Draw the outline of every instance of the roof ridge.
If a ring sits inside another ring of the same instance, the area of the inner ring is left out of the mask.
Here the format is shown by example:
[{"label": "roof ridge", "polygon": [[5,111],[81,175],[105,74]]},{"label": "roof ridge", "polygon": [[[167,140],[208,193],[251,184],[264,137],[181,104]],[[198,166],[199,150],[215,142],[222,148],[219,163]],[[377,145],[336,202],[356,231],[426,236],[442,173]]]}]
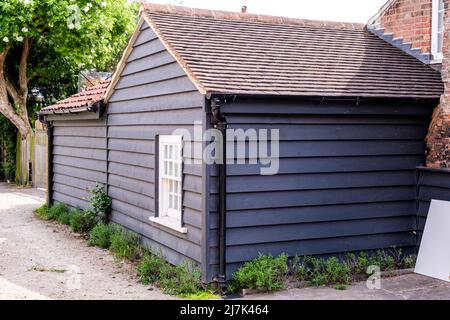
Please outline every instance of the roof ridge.
[{"label": "roof ridge", "polygon": [[337,22],[329,21],[313,20],[287,17],[266,15],[227,11],[195,8],[165,4],[159,4],[144,2],[142,5],[141,10],[156,13],[176,14],[180,15],[189,16],[211,18],[223,20],[241,21],[248,22],[255,22],[286,25],[317,27],[338,29],[361,30],[365,29],[365,24],[359,23]]}]

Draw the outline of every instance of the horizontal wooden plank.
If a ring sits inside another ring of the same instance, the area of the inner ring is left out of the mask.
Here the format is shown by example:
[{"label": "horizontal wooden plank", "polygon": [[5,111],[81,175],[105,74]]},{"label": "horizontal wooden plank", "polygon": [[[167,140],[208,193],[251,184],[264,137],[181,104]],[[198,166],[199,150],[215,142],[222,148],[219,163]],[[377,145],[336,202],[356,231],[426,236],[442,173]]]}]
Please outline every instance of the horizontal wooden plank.
[{"label": "horizontal wooden plank", "polygon": [[144,140],[155,140],[155,135],[170,135],[182,129],[184,131],[179,133],[185,135],[189,138],[189,134],[192,138],[194,125],[183,125],[181,129],[179,125],[163,125],[156,124],[152,125],[138,125],[116,126],[111,126],[109,129],[108,136],[111,138],[121,139]]},{"label": "horizontal wooden plank", "polygon": [[77,127],[86,127],[84,128],[91,127],[104,127],[106,124],[106,117],[103,117],[97,120],[88,120],[90,121],[82,120],[62,121],[54,121],[53,124],[56,130],[56,127],[68,127],[72,128]]},{"label": "horizontal wooden plank", "polygon": [[[388,186],[400,186],[415,185],[415,173],[412,169],[411,171],[364,172],[335,173],[321,174],[323,173],[311,174],[292,174],[268,176],[253,176],[237,177],[235,176],[227,177],[227,193],[255,192],[274,191],[303,190],[312,190],[331,189]],[[212,178],[211,185],[211,192],[214,194],[218,193],[218,178]]]},{"label": "horizontal wooden plank", "polygon": [[201,122],[202,118],[201,109],[197,108],[191,109],[182,109],[175,112],[169,113],[166,111],[144,112],[137,114],[113,114],[109,115],[108,120],[108,125],[111,126],[150,125],[191,125],[193,126],[195,122]]},{"label": "horizontal wooden plank", "polygon": [[154,140],[140,140],[126,139],[108,138],[108,149],[113,151],[132,152],[144,154],[154,154],[155,148]]},{"label": "horizontal wooden plank", "polygon": [[[381,202],[358,204],[345,204],[329,206],[324,205],[320,206],[281,208],[268,208],[252,210],[227,211],[227,228],[233,228],[257,226],[265,226],[285,224],[291,224],[338,221],[343,220],[352,220],[378,218],[406,216],[415,215],[416,203],[410,200],[408,201]],[[214,229],[218,228],[218,213],[211,213],[210,220],[210,228]]]},{"label": "horizontal wooden plank", "polygon": [[[165,48],[161,41],[157,38],[155,38],[155,39],[144,42],[134,47],[129,56],[128,57],[128,62],[145,57],[151,55],[158,53],[165,50]],[[140,42],[143,41],[145,39],[139,37],[135,40]],[[147,40],[150,38],[146,38],[145,40]]]},{"label": "horizontal wooden plank", "polygon": [[115,88],[115,90],[129,88],[129,87],[140,86],[165,80],[174,78],[178,78],[186,75],[185,73],[176,62],[168,64],[155,68],[128,75],[121,75],[120,79]]},{"label": "horizontal wooden plank", "polygon": [[444,171],[438,172],[434,172],[422,170],[419,170],[419,184],[423,186],[430,186],[435,187],[448,188],[450,191],[450,172]]},{"label": "horizontal wooden plank", "polygon": [[166,80],[144,85],[129,88],[119,89],[114,92],[111,98],[111,102],[118,101],[130,100],[148,97],[164,95],[173,94],[177,94],[181,92],[186,92],[197,91],[195,87],[188,77],[184,76],[182,77]]},{"label": "horizontal wooden plank", "polygon": [[356,220],[345,220],[332,222],[284,225],[272,226],[262,226],[250,228],[231,228],[227,230],[227,246],[267,243],[314,239],[323,239],[343,237],[403,232],[412,232],[416,228],[414,215],[413,216],[398,217],[378,219]]},{"label": "horizontal wooden plank", "polygon": [[299,115],[293,114],[272,114],[256,114],[252,113],[246,114],[238,113],[234,114],[226,113],[227,122],[237,125],[235,124],[363,124],[367,125],[380,124],[388,124],[403,125],[407,124],[420,125],[426,125],[429,121],[428,117],[407,116],[395,117],[384,115],[377,115],[363,116],[365,115],[354,116],[345,114],[327,115],[303,114]]},{"label": "horizontal wooden plank", "polygon": [[103,126],[87,127],[76,127],[78,126],[70,127],[60,127],[56,126],[54,129],[53,133],[55,137],[58,136],[65,136],[88,137],[106,137],[106,125],[101,125]]},{"label": "horizontal wooden plank", "polygon": [[142,58],[127,62],[120,76],[130,75],[128,74],[138,73],[142,71],[159,67],[168,64],[172,63],[176,61],[173,56],[172,56],[166,51],[162,51],[164,52],[159,52],[152,55],[148,56]]},{"label": "horizontal wooden plank", "polygon": [[450,201],[450,189],[446,188],[437,187],[425,186],[420,186],[420,190],[418,199],[422,201],[431,201],[432,199],[439,200]]},{"label": "horizontal wooden plank", "polygon": [[230,101],[224,105],[223,109],[225,113],[262,114],[325,114],[330,115],[334,114],[343,115],[388,115],[393,117],[403,115],[420,115],[431,116],[436,104],[396,104],[373,101],[362,101],[358,103],[342,101],[330,101],[322,102],[319,100],[314,101],[302,99],[281,101],[280,99],[269,101],[268,99],[260,100],[252,98]]},{"label": "horizontal wooden plank", "polygon": [[101,172],[84,168],[80,168],[62,165],[58,164],[53,164],[53,172],[67,176],[78,178],[96,183],[106,183],[106,172]]},{"label": "horizontal wooden plank", "polygon": [[251,129],[258,130],[263,129],[272,130],[276,129],[279,130],[279,139],[282,141],[305,140],[309,141],[320,140],[400,140],[421,140],[427,135],[427,125],[400,125],[378,124],[371,125],[361,124],[324,124],[320,125],[310,124],[299,125],[283,124],[251,124],[253,125],[241,124],[237,125],[229,124],[229,129],[241,129],[245,131]]},{"label": "horizontal wooden plank", "polygon": [[[254,209],[277,208],[306,206],[346,204],[355,203],[363,203],[416,200],[416,191],[415,186],[405,187],[390,187],[368,188],[342,189],[295,191],[269,192],[261,193],[229,194],[227,197],[227,210],[243,210]],[[210,208],[211,211],[217,211],[217,196],[212,196],[212,202]]]},{"label": "horizontal wooden plank", "polygon": [[53,191],[62,194],[66,195],[66,196],[75,198],[81,200],[85,200],[89,198],[90,194],[88,191],[66,185],[60,184],[55,182],[54,184],[53,182]]},{"label": "horizontal wooden plank", "polygon": [[193,91],[191,92],[184,92],[138,99],[116,102],[110,102],[107,109],[108,114],[128,113],[167,110],[175,110],[194,107],[203,108],[205,101],[205,97],[198,92]]},{"label": "horizontal wooden plank", "polygon": [[[301,157],[321,157],[344,156],[367,156],[372,155],[376,156],[387,155],[422,155],[425,147],[424,141],[420,140],[388,140],[364,141],[340,140],[338,141],[280,141],[278,144],[280,158]],[[227,159],[254,159],[258,155],[258,146],[255,141],[236,142],[228,141]],[[271,155],[272,150],[276,150],[274,144],[269,143],[267,155]],[[252,144],[255,148],[250,153],[249,148]],[[239,146],[240,150],[236,150],[237,146]]]},{"label": "horizontal wooden plank", "polygon": [[[278,174],[312,173],[356,172],[411,170],[423,164],[424,160],[424,156],[404,156],[369,156],[354,157],[302,158],[279,159],[279,169]],[[227,167],[227,175],[231,176],[254,175],[261,175],[261,168],[268,168],[270,165],[250,164],[246,165],[230,164]],[[215,165],[212,169],[212,175],[217,177],[217,169]],[[271,164],[276,168],[275,163]]]},{"label": "horizontal wooden plank", "polygon": [[115,151],[109,151],[108,158],[109,161],[112,162],[131,165],[146,168],[154,168],[155,164],[155,157],[152,155],[136,153],[129,152]]},{"label": "horizontal wooden plank", "polygon": [[83,158],[90,159],[106,161],[107,150],[98,149],[78,148],[74,147],[54,146],[53,150],[53,154],[56,155],[70,156],[79,158]]},{"label": "horizontal wooden plank", "polygon": [[149,42],[157,38],[156,34],[149,28],[146,28],[139,32],[139,34],[136,39],[136,40],[133,45],[133,47],[135,47],[147,42]]},{"label": "horizontal wooden plank", "polygon": [[[155,208],[154,204],[155,204],[154,198],[150,196],[137,193],[129,191],[113,186],[109,186],[108,190],[109,196],[113,199],[121,201],[149,211],[154,212]],[[150,218],[150,216],[147,217]]]},{"label": "horizontal wooden plank", "polygon": [[77,178],[69,176],[62,174],[55,173],[53,176],[53,182],[59,184],[61,184],[77,188],[83,190],[89,190],[95,187],[96,183],[91,181]]},{"label": "horizontal wooden plank", "polygon": [[59,155],[54,155],[53,159],[53,163],[68,166],[91,170],[101,172],[106,172],[106,161],[96,160],[83,158],[79,158]]},{"label": "horizontal wooden plank", "polygon": [[140,180],[146,182],[154,182],[154,170],[150,168],[135,167],[131,165],[122,164],[116,163],[109,163],[108,172],[112,174],[116,174],[121,176],[135,179]]},{"label": "horizontal wooden plank", "polygon": [[73,208],[88,209],[89,206],[88,201],[80,199],[70,196],[57,192],[59,191],[54,191],[53,196],[53,200],[57,202],[64,203]]},{"label": "horizontal wooden plank", "polygon": [[113,186],[129,191],[153,197],[155,196],[155,188],[153,183],[149,181],[143,181],[114,174],[109,174],[108,181],[109,185]]},{"label": "horizontal wooden plank", "polygon": [[99,138],[87,137],[83,138],[72,136],[74,137],[66,136],[55,136],[53,140],[53,146],[76,147],[81,148],[102,149],[106,149],[106,138]]}]

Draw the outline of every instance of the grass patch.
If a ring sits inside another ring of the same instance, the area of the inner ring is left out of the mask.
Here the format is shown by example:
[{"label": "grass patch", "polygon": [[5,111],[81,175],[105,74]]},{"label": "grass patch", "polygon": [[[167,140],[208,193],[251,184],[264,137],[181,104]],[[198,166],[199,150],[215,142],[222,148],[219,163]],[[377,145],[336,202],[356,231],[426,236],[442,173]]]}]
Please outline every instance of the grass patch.
[{"label": "grass patch", "polygon": [[117,258],[130,260],[135,259],[139,251],[139,235],[133,232],[120,229],[116,230],[118,231],[112,233],[110,237],[110,245],[109,249]]},{"label": "grass patch", "polygon": [[88,211],[84,211],[80,209],[75,209],[70,213],[69,224],[73,232],[80,233],[86,233],[90,232],[95,225],[95,218],[92,214],[92,213]]},{"label": "grass patch", "polygon": [[138,273],[141,284],[154,284],[161,288],[164,293],[172,295],[177,295],[185,299],[198,300],[203,300],[216,299],[219,297],[215,295],[202,284],[201,279],[201,273],[200,269],[186,262],[177,266],[173,266],[166,261],[161,254],[147,253],[138,265]]},{"label": "grass patch", "polygon": [[301,281],[308,281],[313,286],[336,285],[340,285],[344,286],[350,284],[352,280],[351,275],[351,268],[345,263],[341,263],[337,258],[333,257],[326,259],[321,259],[309,257],[306,257],[301,260],[297,257],[294,262],[297,276]]},{"label": "grass patch", "polygon": [[251,261],[247,262],[239,269],[234,273],[233,278],[229,285],[229,290],[232,292],[236,292],[238,288],[246,288],[255,289],[268,292],[279,290],[283,288],[283,278],[289,271],[287,264],[288,255],[283,254],[275,258],[271,255],[259,255],[259,257]]},{"label": "grass patch", "polygon": [[90,232],[90,234],[89,245],[94,246],[96,246],[105,249],[109,249],[111,245],[111,238],[113,234],[118,232],[118,227],[112,224],[106,224],[102,222],[98,224],[94,226],[94,227]]},{"label": "grass patch", "polygon": [[53,220],[58,220],[60,216],[67,215],[69,212],[68,206],[62,203],[57,203],[50,208],[45,204],[39,208],[35,210],[35,214],[40,218],[44,220],[52,221]]}]

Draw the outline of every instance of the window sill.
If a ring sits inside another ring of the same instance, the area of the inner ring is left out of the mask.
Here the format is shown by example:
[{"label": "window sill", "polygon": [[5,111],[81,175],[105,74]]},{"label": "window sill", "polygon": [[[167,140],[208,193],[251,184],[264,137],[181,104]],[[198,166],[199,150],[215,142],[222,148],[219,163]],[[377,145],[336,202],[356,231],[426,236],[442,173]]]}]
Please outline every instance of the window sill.
[{"label": "window sill", "polygon": [[150,221],[154,223],[170,229],[179,233],[183,234],[187,234],[187,228],[179,226],[180,222],[177,220],[167,217],[150,217]]},{"label": "window sill", "polygon": [[441,64],[443,60],[442,58],[438,59],[432,60],[431,59],[430,64]]}]

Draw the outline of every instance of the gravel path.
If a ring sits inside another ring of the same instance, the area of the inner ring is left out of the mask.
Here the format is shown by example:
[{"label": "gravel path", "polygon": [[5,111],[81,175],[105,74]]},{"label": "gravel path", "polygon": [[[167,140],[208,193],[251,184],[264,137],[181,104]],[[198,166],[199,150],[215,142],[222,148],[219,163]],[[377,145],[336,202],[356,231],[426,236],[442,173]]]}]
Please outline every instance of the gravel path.
[{"label": "gravel path", "polygon": [[44,201],[44,193],[35,189],[19,189],[15,187],[0,183],[0,299],[141,299],[171,299],[156,289],[151,291],[145,286],[139,284],[130,264],[116,261],[107,251],[87,246],[86,240],[78,238],[66,227],[50,222],[42,221],[34,217],[33,210],[41,205]]}]

